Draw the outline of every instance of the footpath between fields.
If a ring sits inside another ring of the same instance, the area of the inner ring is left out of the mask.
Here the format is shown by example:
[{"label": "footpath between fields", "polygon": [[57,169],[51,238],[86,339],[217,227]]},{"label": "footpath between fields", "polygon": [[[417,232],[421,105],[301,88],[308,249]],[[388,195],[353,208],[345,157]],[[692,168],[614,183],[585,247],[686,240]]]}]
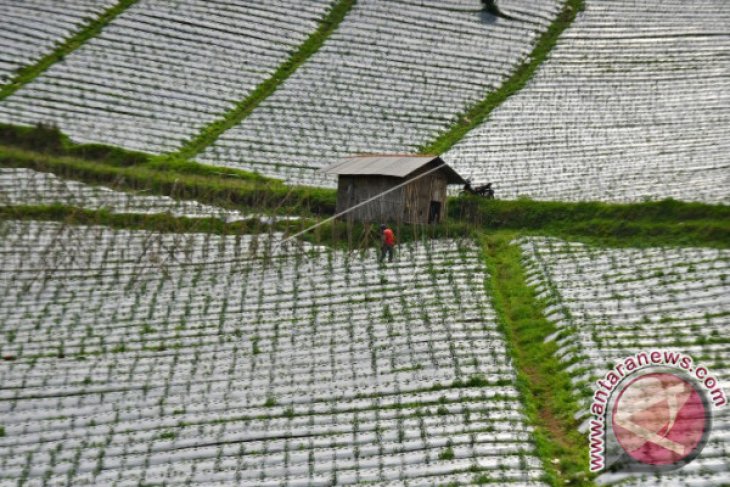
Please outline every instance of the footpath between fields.
[{"label": "footpath between fields", "polygon": [[519,247],[510,243],[519,234],[505,231],[492,234],[483,234],[480,240],[483,258],[488,270],[486,286],[496,312],[499,325],[504,336],[517,376],[516,386],[520,394],[529,422],[534,429],[534,439],[536,450],[546,472],[546,480],[554,487],[567,485],[586,486],[594,485],[588,466],[588,451],[586,437],[578,431],[579,423],[575,418],[579,409],[569,376],[556,356],[557,346],[554,341],[545,343],[546,338],[556,332],[555,325],[546,319],[544,313],[545,305],[536,298],[534,290],[527,285]]}]

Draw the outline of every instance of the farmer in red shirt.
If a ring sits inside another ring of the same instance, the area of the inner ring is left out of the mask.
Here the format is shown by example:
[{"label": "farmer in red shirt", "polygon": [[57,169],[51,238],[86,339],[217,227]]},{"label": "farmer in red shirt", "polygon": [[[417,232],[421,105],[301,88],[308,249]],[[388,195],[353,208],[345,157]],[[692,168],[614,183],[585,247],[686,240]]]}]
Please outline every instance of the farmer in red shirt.
[{"label": "farmer in red shirt", "polygon": [[395,241],[395,237],[393,231],[384,224],[381,224],[380,228],[382,236],[382,243],[380,261],[382,262],[384,259],[387,252],[389,258],[389,262],[393,262],[393,257]]}]

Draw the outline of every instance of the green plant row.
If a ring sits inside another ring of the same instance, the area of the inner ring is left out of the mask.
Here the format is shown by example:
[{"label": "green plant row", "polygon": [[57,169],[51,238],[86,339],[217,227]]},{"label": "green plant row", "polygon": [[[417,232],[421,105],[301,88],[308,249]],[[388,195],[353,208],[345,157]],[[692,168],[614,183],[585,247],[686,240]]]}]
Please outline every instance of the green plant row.
[{"label": "green plant row", "polygon": [[[0,206],[0,220],[20,220],[55,221],[68,224],[85,225],[100,225],[112,228],[174,233],[206,233],[220,235],[253,234],[268,233],[272,227],[256,219],[231,222],[226,222],[218,218],[198,218],[180,217],[165,213],[154,214],[136,213],[115,213],[106,209],[96,210],[55,204],[51,205],[34,205]],[[273,225],[275,230],[284,230],[293,223],[280,222]]]},{"label": "green plant row", "polygon": [[624,204],[593,202],[551,202],[527,200],[499,201],[473,197],[460,197],[449,202],[450,218],[486,231],[506,229],[537,235],[549,235],[567,239],[574,239],[603,246],[625,246],[640,247],[666,245],[671,246],[705,246],[725,248],[730,247],[730,206],[682,202],[669,199],[660,201]]},{"label": "green plant row", "polygon": [[556,44],[562,32],[570,26],[578,13],[584,9],[585,0],[567,0],[561,11],[549,27],[538,40],[529,56],[497,90],[491,92],[481,101],[474,105],[461,115],[455,123],[429,143],[425,144],[419,149],[421,153],[436,154],[441,154],[445,152],[458,142],[470,131],[485,121],[491,112],[508,98],[523,88],[546,58]]},{"label": "green plant row", "polygon": [[[106,209],[90,209],[58,204],[49,205],[28,205],[0,206],[0,221],[7,220],[54,221],[72,225],[97,225],[120,229],[175,233],[206,233],[218,235],[267,234],[273,231],[291,235],[317,223],[317,219],[304,217],[297,220],[283,220],[265,223],[257,218],[246,220],[228,222],[216,217],[202,218],[181,217],[166,213],[151,214],[145,213],[116,213]],[[373,223],[349,223],[342,221],[333,221],[321,226],[302,236],[301,241],[347,251],[363,251],[380,246],[380,237],[378,225]],[[432,238],[459,238],[473,233],[467,226],[459,224],[433,226],[423,225],[393,225],[400,243],[412,242]]]},{"label": "green plant row", "polygon": [[[0,125],[0,166],[29,168],[92,184],[103,184],[120,190],[139,191],[182,199],[191,199],[226,208],[303,216],[329,216],[335,212],[336,192],[329,189],[288,186],[279,180],[236,169],[222,168],[165,157],[156,157],[107,146],[75,144],[55,129],[41,126],[28,128]],[[416,239],[425,236],[463,236],[474,230],[512,229],[524,233],[548,235],[612,246],[709,246],[727,248],[730,244],[730,206],[682,202],[669,199],[663,201],[622,204],[595,202],[550,202],[528,200],[488,200],[476,197],[457,197],[449,200],[449,221],[445,224],[424,227],[403,225],[396,228],[401,238]],[[319,226],[304,238],[314,240],[328,240],[335,244],[359,249],[361,240],[371,238],[378,231],[371,225],[336,223]]]},{"label": "green plant row", "polygon": [[180,199],[192,199],[226,208],[245,209],[258,212],[264,211],[303,214],[329,214],[335,210],[335,192],[327,189],[287,186],[280,181],[235,170],[226,171],[192,162],[152,159],[130,166],[106,162],[93,161],[75,157],[51,155],[0,145],[0,166],[11,167],[23,167],[55,174],[62,177],[78,180],[90,184],[103,184],[119,190],[146,191],[150,194],[165,195]]},{"label": "green plant row", "polygon": [[477,197],[467,196],[452,199],[449,203],[449,213],[452,218],[464,218],[472,221],[481,220],[484,224],[505,227],[539,228],[545,225],[545,221],[583,221],[593,219],[627,221],[682,222],[704,220],[730,220],[730,205],[678,201],[671,199],[633,203],[608,203],[595,201],[581,202],[536,201],[529,199],[507,200],[491,200]]},{"label": "green plant row", "polygon": [[108,9],[98,17],[94,18],[75,34],[61,43],[51,52],[47,54],[33,64],[21,68],[10,83],[0,88],[0,100],[7,98],[23,86],[29,83],[57,62],[61,61],[68,55],[78,48],[91,38],[99,34],[104,27],[139,0],[119,0],[116,4]]},{"label": "green plant row", "polygon": [[547,473],[547,479],[553,486],[576,485],[593,485],[588,469],[587,440],[578,430],[579,423],[574,419],[579,407],[574,395],[570,378],[556,357],[557,345],[553,342],[545,343],[545,339],[556,331],[555,326],[546,319],[543,313],[545,303],[540,302],[531,288],[527,285],[521,261],[521,249],[509,243],[517,234],[510,232],[501,232],[482,237],[483,256],[489,273],[486,284],[497,314],[499,326],[507,342],[508,351],[513,361],[517,376],[517,385],[529,420],[535,429],[534,439],[537,452]]},{"label": "green plant row", "polygon": [[336,29],[355,4],[357,0],[339,0],[321,21],[318,27],[300,46],[271,76],[257,86],[255,90],[237,104],[220,118],[205,126],[198,135],[184,144],[173,156],[185,159],[189,159],[195,156],[218,139],[223,132],[238,124],[246,117],[264,100],[268,97],[323,45],[326,40]]}]

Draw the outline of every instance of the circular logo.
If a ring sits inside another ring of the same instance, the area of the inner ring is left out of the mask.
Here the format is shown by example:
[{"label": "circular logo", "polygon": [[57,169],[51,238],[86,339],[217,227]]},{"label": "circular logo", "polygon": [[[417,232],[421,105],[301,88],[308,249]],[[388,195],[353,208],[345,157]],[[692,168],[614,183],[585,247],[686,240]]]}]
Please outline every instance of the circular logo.
[{"label": "circular logo", "polygon": [[689,462],[698,455],[706,442],[710,427],[710,411],[700,392],[691,382],[669,372],[647,374],[637,377],[625,386],[614,404],[612,415],[613,431],[618,442],[628,455],[640,463],[658,466]]}]

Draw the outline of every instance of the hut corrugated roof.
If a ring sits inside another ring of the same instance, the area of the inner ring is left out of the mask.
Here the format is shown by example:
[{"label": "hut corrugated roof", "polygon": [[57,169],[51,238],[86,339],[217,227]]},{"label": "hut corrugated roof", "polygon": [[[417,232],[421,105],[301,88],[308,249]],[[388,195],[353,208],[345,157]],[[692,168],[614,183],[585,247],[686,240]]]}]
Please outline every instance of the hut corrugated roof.
[{"label": "hut corrugated roof", "polygon": [[443,164],[443,170],[447,177],[449,184],[464,184],[465,180],[449,166],[438,156],[380,155],[371,155],[369,156],[358,156],[345,158],[332,165],[322,169],[321,171],[328,174],[345,175],[375,175],[405,178],[422,167],[434,161]]}]

